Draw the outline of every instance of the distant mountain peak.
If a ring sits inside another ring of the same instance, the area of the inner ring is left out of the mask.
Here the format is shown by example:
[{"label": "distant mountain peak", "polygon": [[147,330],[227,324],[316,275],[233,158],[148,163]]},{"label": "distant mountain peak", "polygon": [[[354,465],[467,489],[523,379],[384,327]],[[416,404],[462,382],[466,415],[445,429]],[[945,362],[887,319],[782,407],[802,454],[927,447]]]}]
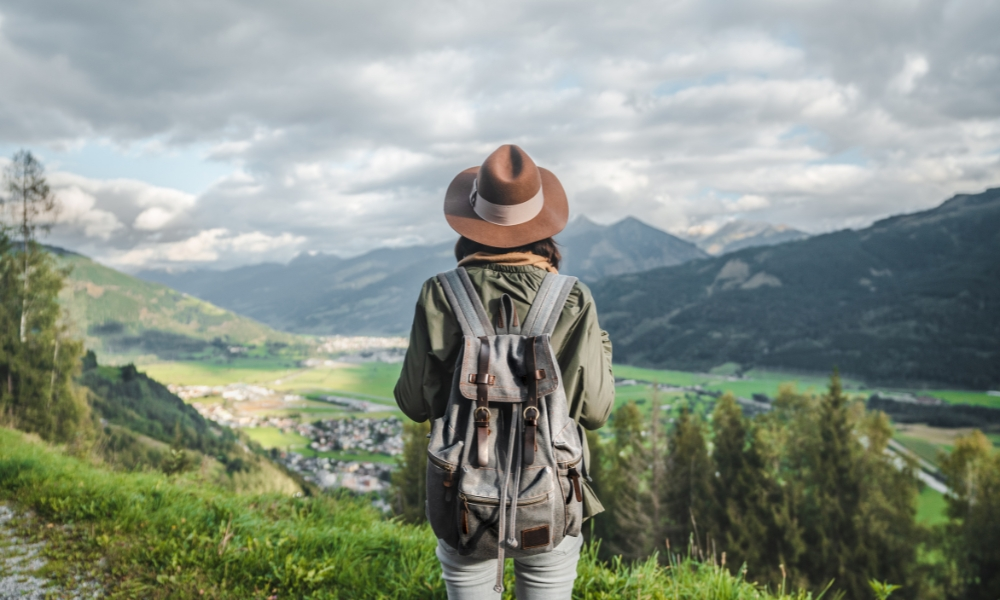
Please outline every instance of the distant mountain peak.
[{"label": "distant mountain peak", "polygon": [[336,255],[315,251],[306,251],[298,254],[291,260],[289,264],[308,264],[321,262],[326,263],[334,263],[341,262],[343,259]]},{"label": "distant mountain peak", "polygon": [[557,238],[563,248],[563,262],[561,270],[585,281],[595,281],[605,276],[636,272],[661,267],[675,265],[708,256],[693,244],[652,226],[633,216],[628,216],[610,225],[597,224],[584,216],[579,216]]},{"label": "distant mountain peak", "polygon": [[806,238],[809,234],[783,224],[776,225],[764,222],[743,220],[734,220],[726,223],[711,233],[687,236],[689,240],[694,242],[703,250],[712,255],[720,255],[751,247],[768,246]]},{"label": "distant mountain peak", "polygon": [[585,215],[579,215],[570,221],[564,230],[557,237],[566,238],[601,230],[606,228],[607,226],[599,224],[595,222]]}]

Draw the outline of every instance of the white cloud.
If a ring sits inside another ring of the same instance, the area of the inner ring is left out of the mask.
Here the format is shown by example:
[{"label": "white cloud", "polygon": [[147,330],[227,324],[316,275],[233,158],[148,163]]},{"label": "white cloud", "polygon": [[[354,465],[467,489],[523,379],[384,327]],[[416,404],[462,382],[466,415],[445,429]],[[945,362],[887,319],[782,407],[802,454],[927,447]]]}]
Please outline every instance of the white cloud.
[{"label": "white cloud", "polygon": [[770,206],[770,201],[766,198],[762,196],[753,194],[748,194],[740,197],[730,205],[730,210],[734,212],[746,212],[764,209]]},{"label": "white cloud", "polygon": [[926,57],[919,55],[908,55],[905,59],[904,65],[900,72],[890,80],[890,88],[899,93],[904,95],[909,94],[914,91],[917,82],[927,74],[929,70],[929,65]]},{"label": "white cloud", "polygon": [[133,224],[133,227],[140,230],[154,231],[160,229],[168,223],[175,215],[170,211],[164,208],[158,206],[154,206],[145,210],[137,216]]},{"label": "white cloud", "polygon": [[260,232],[251,232],[234,235],[225,228],[214,228],[201,231],[189,238],[173,242],[156,244],[147,244],[107,259],[110,263],[131,267],[168,266],[172,264],[206,263],[219,260],[225,253],[237,253],[261,259],[266,254],[275,250],[295,248],[303,243],[306,238],[285,233],[274,237]]},{"label": "white cloud", "polygon": [[113,233],[123,227],[113,213],[95,208],[96,201],[95,197],[77,187],[73,186],[62,190],[57,194],[59,206],[58,223],[64,225],[68,224],[81,228],[86,237],[108,240]]},{"label": "white cloud", "polygon": [[384,6],[369,3],[263,4],[172,2],[75,4],[57,1],[5,6],[0,48],[0,146],[62,148],[103,140],[115,147],[207,149],[205,161],[223,162],[232,172],[197,195],[138,181],[52,173],[55,187],[74,191],[79,216],[62,221],[55,241],[110,260],[128,256],[131,265],[189,262],[222,266],[288,257],[298,249],[350,253],[389,243],[439,242],[453,235],[440,217],[444,189],[459,170],[478,164],[500,143],[515,142],[559,176],[570,195],[572,210],[607,222],[630,213],[669,230],[708,227],[742,213],[812,231],[865,224],[888,214],[928,207],[953,194],[1000,184],[1000,4],[947,0],[937,2],[795,3],[754,0],[739,5],[625,0],[609,11],[605,2],[513,1],[501,4],[458,4],[421,0]]}]

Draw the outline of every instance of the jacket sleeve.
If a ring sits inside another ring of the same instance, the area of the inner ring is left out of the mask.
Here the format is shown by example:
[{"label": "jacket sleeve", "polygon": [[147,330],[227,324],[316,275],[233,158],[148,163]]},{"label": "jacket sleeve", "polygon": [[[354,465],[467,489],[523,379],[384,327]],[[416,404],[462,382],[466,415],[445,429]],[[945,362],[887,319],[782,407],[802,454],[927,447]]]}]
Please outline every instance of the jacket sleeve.
[{"label": "jacket sleeve", "polygon": [[407,350],[399,378],[394,389],[394,396],[399,407],[406,416],[417,422],[423,422],[427,420],[429,415],[429,409],[424,400],[422,392],[424,373],[429,352],[429,339],[426,314],[424,305],[426,285],[425,289],[421,291],[416,307]]},{"label": "jacket sleeve", "polygon": [[394,393],[398,405],[405,415],[414,421],[421,422],[442,416],[446,409],[455,362],[462,345],[461,341],[462,335],[442,288],[435,277],[424,283],[416,305],[408,347]]},{"label": "jacket sleeve", "polygon": [[553,337],[553,341],[559,361],[571,416],[587,429],[598,429],[605,424],[612,410],[615,396],[614,377],[612,370],[612,346],[607,333],[600,328],[594,303],[589,290],[584,284],[579,283],[567,301]]}]

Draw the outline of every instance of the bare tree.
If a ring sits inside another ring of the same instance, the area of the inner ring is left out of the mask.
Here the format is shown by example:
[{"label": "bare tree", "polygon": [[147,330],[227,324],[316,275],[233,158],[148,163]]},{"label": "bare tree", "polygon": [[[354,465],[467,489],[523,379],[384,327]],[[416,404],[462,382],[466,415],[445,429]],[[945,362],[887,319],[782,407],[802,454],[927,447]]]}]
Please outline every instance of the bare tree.
[{"label": "bare tree", "polygon": [[22,243],[23,285],[22,303],[20,319],[20,339],[23,344],[27,339],[27,325],[29,309],[29,289],[30,281],[29,254],[30,246],[38,229],[48,231],[57,213],[57,202],[45,178],[44,167],[29,151],[22,150],[14,154],[10,164],[3,171],[3,188],[7,194],[6,206],[12,228],[17,230]]}]

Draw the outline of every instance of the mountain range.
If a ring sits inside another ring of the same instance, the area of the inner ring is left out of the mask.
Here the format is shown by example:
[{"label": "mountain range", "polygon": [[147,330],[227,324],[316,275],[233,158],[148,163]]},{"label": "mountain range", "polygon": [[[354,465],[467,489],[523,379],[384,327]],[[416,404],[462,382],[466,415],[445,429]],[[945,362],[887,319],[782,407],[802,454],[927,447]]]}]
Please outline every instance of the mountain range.
[{"label": "mountain range", "polygon": [[[326,254],[301,254],[288,264],[266,263],[223,271],[198,270],[175,273],[160,271],[140,271],[139,277],[169,286],[285,331],[312,334],[348,334],[391,335],[408,333],[418,291],[425,280],[456,265],[451,242],[437,245],[379,249],[348,259]],[[591,282],[606,276],[640,271],[706,257],[695,245],[629,217],[612,225],[600,225],[581,217],[573,221],[557,238],[564,258],[561,271]]]},{"label": "mountain range", "polygon": [[605,278],[592,286],[604,325],[614,342],[617,363],[700,370],[735,361],[743,367],[775,367],[813,371],[840,368],[853,375],[880,382],[933,382],[983,389],[1000,384],[1000,191],[999,187],[977,195],[959,194],[932,210],[887,218],[865,229],[840,231],[770,247],[744,249],[719,257],[639,273]]},{"label": "mountain range", "polygon": [[[1000,386],[1000,188],[977,194],[960,194],[931,210],[884,219],[865,229],[840,231],[770,246],[755,246],[712,258],[691,244],[630,218],[608,226],[577,218],[559,237],[566,271],[590,283],[600,309],[602,324],[611,334],[618,364],[700,370],[735,362],[742,370],[759,367],[816,372],[838,367],[850,375],[881,383],[925,382],[981,389]],[[425,279],[454,266],[451,242],[432,246],[380,249],[352,258],[303,254],[287,264],[261,264],[224,271],[145,272],[143,282],[66,251],[58,259],[74,269],[62,298],[91,346],[112,354],[192,355],[229,343],[293,343],[299,338],[281,331],[317,334],[406,334],[418,288]]]},{"label": "mountain range", "polygon": [[599,225],[582,216],[574,220],[556,238],[564,258],[560,271],[575,276],[588,283],[596,281],[603,277],[641,271],[664,266],[670,266],[709,256],[694,244],[657,229],[633,217],[628,217],[611,225]]},{"label": "mountain range", "polygon": [[695,236],[688,236],[687,239],[709,254],[715,256],[721,255],[750,247],[769,246],[808,238],[809,234],[785,225],[773,225],[768,223],[740,220],[735,220],[725,224],[710,234]]}]

